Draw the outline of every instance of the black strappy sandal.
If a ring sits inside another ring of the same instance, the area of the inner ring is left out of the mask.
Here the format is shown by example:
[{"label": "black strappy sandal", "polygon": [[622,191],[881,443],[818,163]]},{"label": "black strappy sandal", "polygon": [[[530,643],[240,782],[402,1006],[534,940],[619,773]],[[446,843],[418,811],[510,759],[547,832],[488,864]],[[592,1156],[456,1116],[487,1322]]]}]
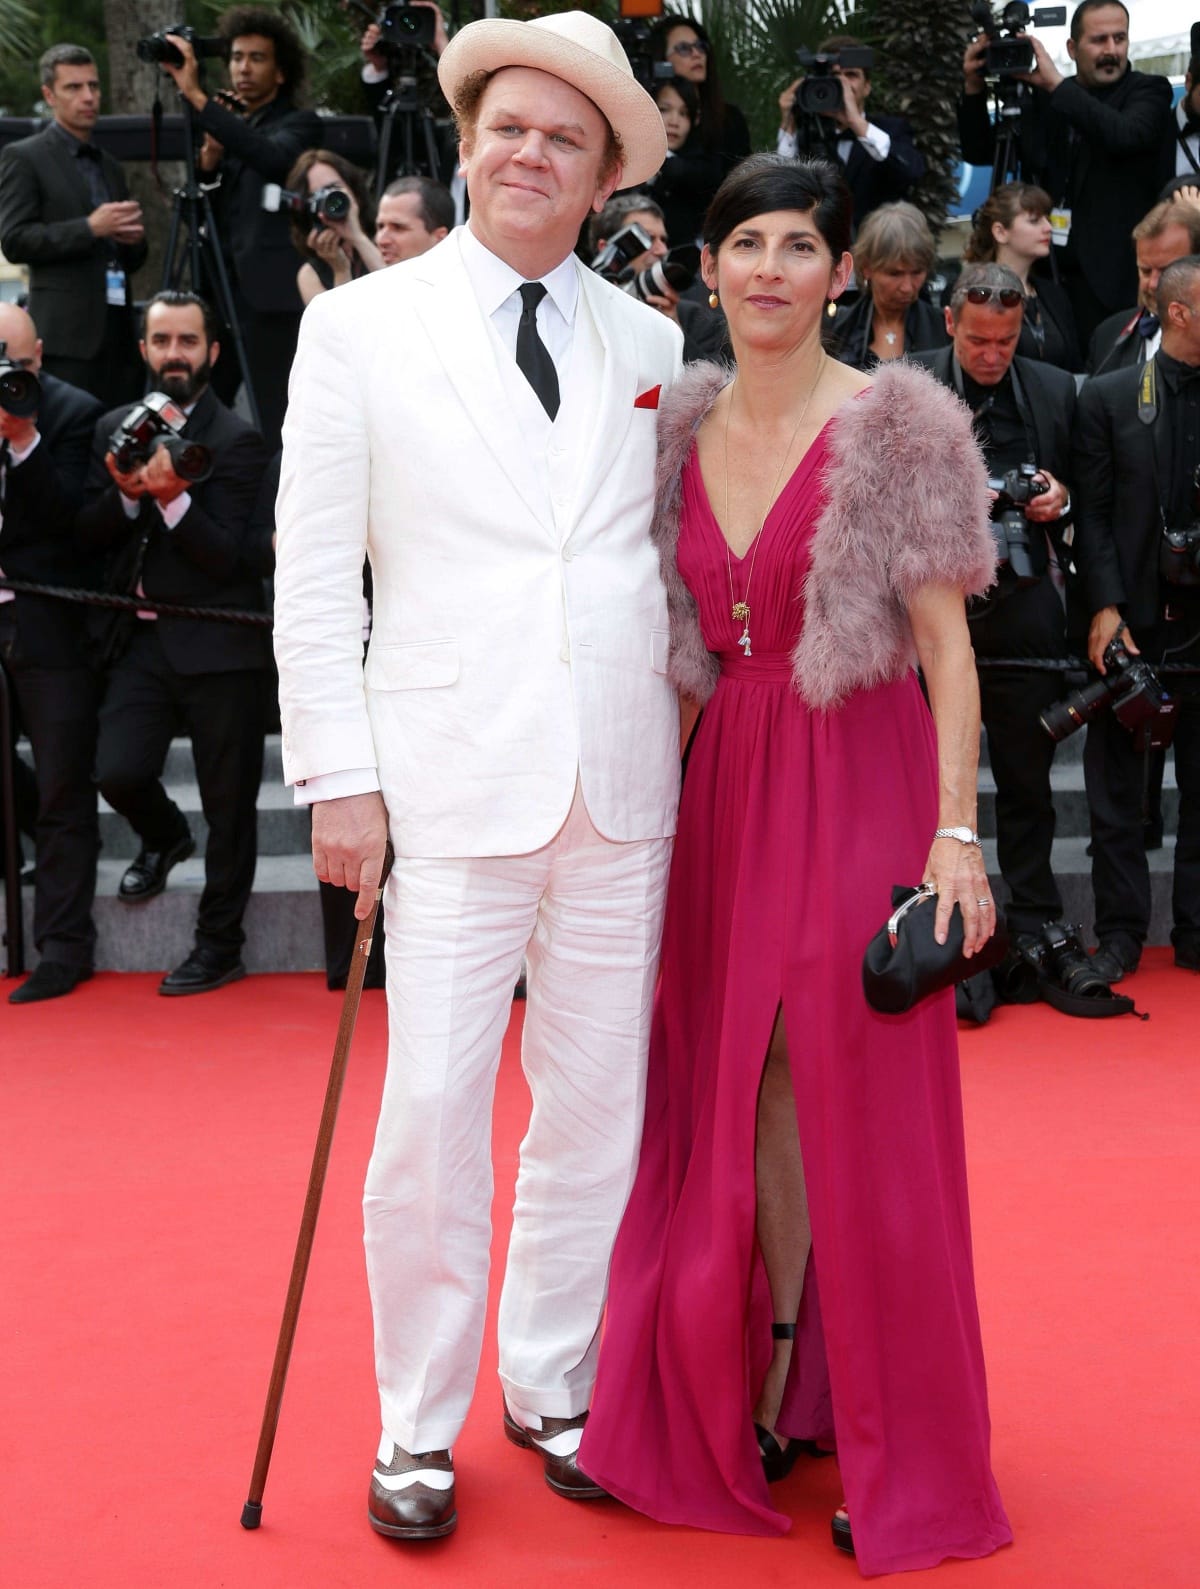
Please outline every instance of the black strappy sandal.
[{"label": "black strappy sandal", "polygon": [[841,1515],[845,1510],[844,1506],[831,1518],[831,1533],[834,1546],[838,1549],[851,1555],[855,1554],[850,1521],[848,1515]]}]

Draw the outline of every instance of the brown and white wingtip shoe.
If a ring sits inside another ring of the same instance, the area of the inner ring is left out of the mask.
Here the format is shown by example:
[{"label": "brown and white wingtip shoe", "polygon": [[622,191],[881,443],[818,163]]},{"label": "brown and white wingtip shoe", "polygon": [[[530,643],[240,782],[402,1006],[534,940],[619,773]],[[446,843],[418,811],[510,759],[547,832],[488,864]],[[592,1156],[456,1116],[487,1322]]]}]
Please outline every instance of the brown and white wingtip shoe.
[{"label": "brown and white wingtip shoe", "polygon": [[391,1538],[414,1541],[442,1538],[453,1532],[457,1525],[454,1474],[451,1451],[445,1449],[413,1454],[407,1453],[385,1435],[381,1442],[370,1484],[368,1499],[368,1521],[374,1531]]},{"label": "brown and white wingtip shoe", "polygon": [[503,1423],[505,1436],[514,1444],[534,1451],[542,1457],[546,1484],[557,1493],[568,1498],[580,1500],[608,1499],[608,1493],[583,1472],[577,1461],[578,1449],[588,1414],[585,1412],[571,1419],[542,1418],[540,1429],[525,1428],[518,1424],[505,1404]]}]

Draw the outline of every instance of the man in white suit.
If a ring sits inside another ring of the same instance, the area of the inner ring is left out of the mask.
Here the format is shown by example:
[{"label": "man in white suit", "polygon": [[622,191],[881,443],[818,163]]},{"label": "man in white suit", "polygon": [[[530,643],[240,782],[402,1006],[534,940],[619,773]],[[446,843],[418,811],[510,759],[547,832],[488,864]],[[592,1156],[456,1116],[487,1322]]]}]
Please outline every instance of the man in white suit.
[{"label": "man in white suit", "polygon": [[[584,270],[571,253],[582,223],[617,187],[646,180],[666,158],[661,119],[606,25],[577,12],[526,23],[486,20],[462,29],[440,59],[439,76],[459,118],[471,220],[427,254],[319,297],[306,313],[292,378],[279,506],[276,624],[286,777],[312,806],[316,874],[358,891],[358,916],[368,913],[389,833],[397,856],[386,893],[389,1065],[363,1206],[383,1432],[368,1498],[370,1525],[393,1538],[438,1538],[456,1527],[452,1451],[474,1390],[487,1297],[493,1089],[513,985],[525,956],[529,983],[522,1058],[534,1102],[521,1159],[498,1329],[505,1433],[538,1454],[553,1489],[581,1500],[601,1493],[575,1463],[591,1391],[611,1245],[632,1181],[640,1134],[650,1011],[678,786],[677,709],[668,681],[666,604],[650,539],[657,397],[680,370],[680,334],[669,321]],[[363,678],[360,574],[366,551],[374,576],[374,632]]]}]

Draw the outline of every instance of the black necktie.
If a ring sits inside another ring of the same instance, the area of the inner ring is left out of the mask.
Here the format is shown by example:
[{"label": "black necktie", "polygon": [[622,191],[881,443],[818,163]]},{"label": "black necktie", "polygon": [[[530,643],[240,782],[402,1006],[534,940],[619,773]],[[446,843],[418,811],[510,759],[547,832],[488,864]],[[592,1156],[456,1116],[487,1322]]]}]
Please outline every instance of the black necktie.
[{"label": "black necktie", "polygon": [[536,308],[548,290],[542,282],[525,282],[519,289],[523,307],[518,329],[516,347],[516,362],[541,402],[552,421],[556,416],[560,402],[558,379],[554,362],[537,329]]}]

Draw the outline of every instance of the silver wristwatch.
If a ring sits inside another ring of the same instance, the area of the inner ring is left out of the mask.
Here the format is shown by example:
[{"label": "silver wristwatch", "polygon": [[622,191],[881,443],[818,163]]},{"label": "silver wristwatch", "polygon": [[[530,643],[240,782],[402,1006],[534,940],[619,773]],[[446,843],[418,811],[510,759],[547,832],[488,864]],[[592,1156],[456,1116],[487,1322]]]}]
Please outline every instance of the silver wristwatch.
[{"label": "silver wristwatch", "polygon": [[940,827],[935,832],[934,839],[945,838],[953,838],[965,845],[980,846],[979,834],[967,826]]}]

